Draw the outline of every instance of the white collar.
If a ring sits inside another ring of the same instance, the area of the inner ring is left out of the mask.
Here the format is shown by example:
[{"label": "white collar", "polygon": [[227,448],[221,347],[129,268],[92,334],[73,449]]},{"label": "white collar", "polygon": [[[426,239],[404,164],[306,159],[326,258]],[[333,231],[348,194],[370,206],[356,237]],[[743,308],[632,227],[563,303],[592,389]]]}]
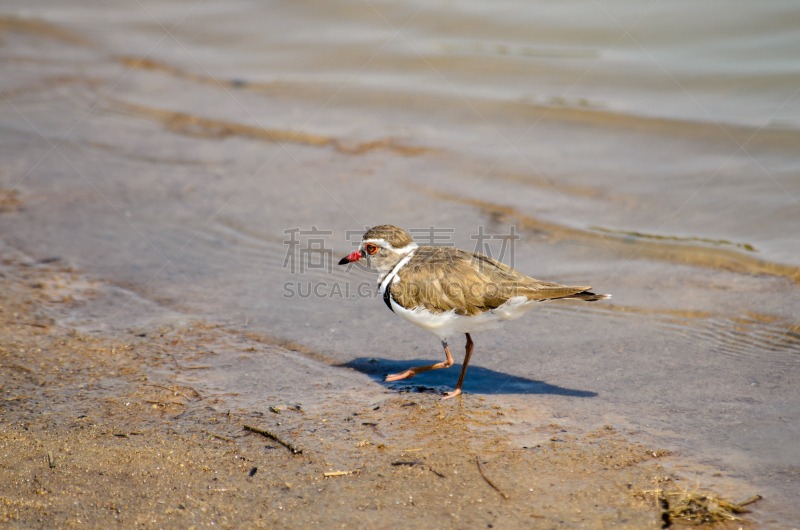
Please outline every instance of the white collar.
[{"label": "white collar", "polygon": [[400,269],[404,266],[410,261],[413,256],[413,248],[407,256],[400,261],[392,270],[389,274],[387,274],[381,282],[379,278],[380,290],[383,295],[386,289],[392,282],[396,277]]}]

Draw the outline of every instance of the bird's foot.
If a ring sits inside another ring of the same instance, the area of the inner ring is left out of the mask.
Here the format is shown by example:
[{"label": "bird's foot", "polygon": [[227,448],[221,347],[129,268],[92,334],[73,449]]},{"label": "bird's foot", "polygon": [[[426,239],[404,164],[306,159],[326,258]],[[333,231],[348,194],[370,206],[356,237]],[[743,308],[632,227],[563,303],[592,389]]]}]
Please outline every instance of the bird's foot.
[{"label": "bird's foot", "polygon": [[384,380],[386,382],[396,381],[413,377],[417,373],[413,369],[409,369],[400,373],[387,375]]},{"label": "bird's foot", "polygon": [[444,397],[440,398],[443,400],[454,398],[462,393],[460,388],[456,388],[453,392],[446,392]]}]

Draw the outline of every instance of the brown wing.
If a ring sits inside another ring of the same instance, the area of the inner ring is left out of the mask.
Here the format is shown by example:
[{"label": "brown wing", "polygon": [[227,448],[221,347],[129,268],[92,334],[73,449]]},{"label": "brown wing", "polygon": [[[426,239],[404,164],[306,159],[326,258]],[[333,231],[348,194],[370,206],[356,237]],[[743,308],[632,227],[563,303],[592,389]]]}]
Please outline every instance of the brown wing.
[{"label": "brown wing", "polygon": [[404,308],[423,307],[435,313],[453,310],[462,315],[475,315],[498,307],[513,297],[522,295],[531,300],[548,300],[567,297],[586,291],[590,287],[569,287],[549,282],[542,282],[526,276],[507,266],[483,255],[446,247],[420,247],[406,266],[401,269],[397,278],[390,287],[391,297]]}]

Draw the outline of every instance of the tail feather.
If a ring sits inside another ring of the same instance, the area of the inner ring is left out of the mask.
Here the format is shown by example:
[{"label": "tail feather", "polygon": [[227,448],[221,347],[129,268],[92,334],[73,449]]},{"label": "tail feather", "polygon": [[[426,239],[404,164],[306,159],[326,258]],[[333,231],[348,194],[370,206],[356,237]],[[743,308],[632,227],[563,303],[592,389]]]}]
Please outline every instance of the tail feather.
[{"label": "tail feather", "polygon": [[596,294],[591,292],[587,290],[564,298],[562,299],[574,299],[586,301],[594,301],[607,299],[611,298],[611,294]]}]

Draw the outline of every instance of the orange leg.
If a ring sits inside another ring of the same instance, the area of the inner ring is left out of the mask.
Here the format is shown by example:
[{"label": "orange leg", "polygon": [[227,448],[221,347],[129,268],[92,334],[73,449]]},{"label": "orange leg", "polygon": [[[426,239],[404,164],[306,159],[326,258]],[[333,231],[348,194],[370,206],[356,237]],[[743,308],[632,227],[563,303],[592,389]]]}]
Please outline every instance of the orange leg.
[{"label": "orange leg", "polygon": [[449,399],[460,395],[467,368],[474,346],[474,344],[469,333],[466,333],[467,340],[465,357],[462,366],[461,372],[455,389],[453,392],[449,392],[441,399]]},{"label": "orange leg", "polygon": [[446,360],[443,362],[430,365],[417,367],[409,369],[397,374],[392,374],[385,377],[384,381],[395,381],[410,378],[422,372],[437,369],[451,367],[454,363],[453,359],[449,351],[446,340],[441,341],[446,354]]}]

